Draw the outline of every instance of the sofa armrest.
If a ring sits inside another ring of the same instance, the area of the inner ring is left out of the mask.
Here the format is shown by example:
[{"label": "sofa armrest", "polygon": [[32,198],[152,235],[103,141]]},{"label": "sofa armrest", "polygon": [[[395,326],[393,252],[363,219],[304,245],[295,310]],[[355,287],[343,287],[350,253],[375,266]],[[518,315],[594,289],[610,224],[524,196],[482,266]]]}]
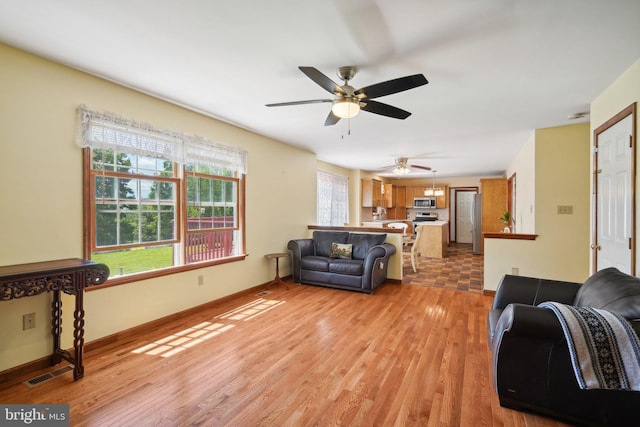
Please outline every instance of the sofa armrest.
[{"label": "sofa armrest", "polygon": [[493,302],[492,309],[503,309],[508,305],[512,303],[526,304],[535,306],[546,301],[553,301],[572,305],[581,283],[551,280],[521,276],[505,275],[502,279],[499,285]]},{"label": "sofa armrest", "polygon": [[549,309],[523,304],[509,304],[502,312],[496,326],[496,337],[507,332],[511,336],[516,336],[557,341],[564,339],[564,333],[555,313]]},{"label": "sofa armrest", "polygon": [[315,250],[314,243],[312,239],[295,239],[288,242],[287,248],[291,251],[292,257],[292,274],[294,281],[299,282],[301,275],[300,261],[303,257],[307,256],[311,256],[315,254]]},{"label": "sofa armrest", "polygon": [[389,261],[389,258],[397,251],[394,245],[387,243],[382,243],[382,244],[371,247],[364,260],[364,264],[363,285],[364,289],[370,293],[380,285],[386,281]]},{"label": "sofa armrest", "polygon": [[385,243],[371,247],[364,260],[364,265],[365,271],[373,268],[373,264],[376,259],[387,259],[397,251],[394,245],[386,243]]},{"label": "sofa armrest", "polygon": [[[533,385],[537,381],[545,381],[549,374],[549,359],[554,349],[560,347],[566,350],[567,346],[561,324],[552,310],[523,304],[509,304],[503,311],[497,323],[491,345],[494,385],[499,394],[504,393],[506,389],[522,389],[528,386],[534,394],[538,393]],[[571,365],[567,365],[567,369],[571,369]]]}]

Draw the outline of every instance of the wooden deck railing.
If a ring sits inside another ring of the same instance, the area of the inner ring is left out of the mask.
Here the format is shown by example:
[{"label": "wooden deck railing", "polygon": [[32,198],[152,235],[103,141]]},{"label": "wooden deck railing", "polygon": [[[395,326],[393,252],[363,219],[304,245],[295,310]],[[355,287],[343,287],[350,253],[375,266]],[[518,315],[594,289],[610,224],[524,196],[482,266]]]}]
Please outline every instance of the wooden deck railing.
[{"label": "wooden deck railing", "polygon": [[224,230],[222,231],[209,231],[187,232],[185,248],[186,258],[187,263],[211,260],[233,255],[234,251],[233,242],[233,230]]}]

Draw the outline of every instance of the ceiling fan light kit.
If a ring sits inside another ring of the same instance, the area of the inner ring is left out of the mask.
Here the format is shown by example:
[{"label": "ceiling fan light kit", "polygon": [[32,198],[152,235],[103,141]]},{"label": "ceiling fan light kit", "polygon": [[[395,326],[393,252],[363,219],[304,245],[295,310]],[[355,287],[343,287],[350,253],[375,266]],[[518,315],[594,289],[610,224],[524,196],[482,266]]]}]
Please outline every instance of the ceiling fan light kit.
[{"label": "ceiling fan light kit", "polygon": [[394,175],[401,176],[407,175],[411,172],[412,168],[428,171],[432,169],[430,167],[411,164],[408,164],[408,157],[399,157],[394,160],[395,166],[391,166],[383,168],[391,171]]},{"label": "ceiling fan light kit", "polygon": [[354,117],[358,114],[360,110],[360,106],[358,102],[352,99],[346,98],[340,98],[342,99],[337,99],[333,102],[332,109],[333,114],[342,119],[345,119]]},{"label": "ceiling fan light kit", "polygon": [[405,166],[397,166],[393,171],[394,174],[397,175],[406,175],[410,173],[410,168],[409,168]]}]

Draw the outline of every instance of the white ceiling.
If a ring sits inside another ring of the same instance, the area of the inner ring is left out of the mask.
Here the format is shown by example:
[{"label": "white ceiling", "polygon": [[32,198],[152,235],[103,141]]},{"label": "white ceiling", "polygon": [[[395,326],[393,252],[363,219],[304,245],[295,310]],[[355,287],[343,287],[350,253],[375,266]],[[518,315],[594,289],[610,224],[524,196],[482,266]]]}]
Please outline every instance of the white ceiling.
[{"label": "white ceiling", "polygon": [[[410,163],[433,167],[439,177],[501,174],[534,129],[580,122],[566,118],[571,114],[589,110],[589,103],[640,57],[640,0],[229,0],[0,0],[0,41],[42,56],[316,153],[320,160],[349,168],[373,170],[392,164],[396,156],[411,157]],[[264,104],[332,97],[298,70],[297,66],[313,66],[341,85],[335,69],[348,64],[360,67],[351,84],[356,88],[407,75],[422,73],[430,81],[427,86],[377,99],[414,113],[404,121],[365,112],[328,128],[323,125],[331,104],[317,104],[270,108]]]}]

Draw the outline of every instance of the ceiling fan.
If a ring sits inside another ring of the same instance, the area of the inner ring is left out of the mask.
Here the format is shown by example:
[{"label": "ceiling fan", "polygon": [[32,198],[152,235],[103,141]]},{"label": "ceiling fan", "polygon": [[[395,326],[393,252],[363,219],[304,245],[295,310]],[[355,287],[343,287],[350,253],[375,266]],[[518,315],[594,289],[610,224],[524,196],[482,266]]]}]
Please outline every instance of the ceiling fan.
[{"label": "ceiling fan", "polygon": [[332,108],[325,121],[325,126],[335,125],[340,119],[354,117],[361,110],[397,119],[406,119],[412,113],[387,104],[375,101],[372,99],[419,87],[428,83],[427,79],[421,74],[412,75],[382,82],[361,88],[357,90],[348,84],[355,75],[358,69],[353,66],[346,66],[338,69],[337,74],[344,84],[340,86],[314,67],[306,67],[300,66],[299,69],[312,80],[326,90],[334,95],[334,99],[320,99],[266,104],[267,107],[287,106],[317,103],[333,103]]},{"label": "ceiling fan", "polygon": [[396,175],[406,175],[410,173],[412,168],[428,171],[431,171],[431,167],[424,166],[418,165],[408,164],[408,157],[399,157],[394,159],[395,165],[386,167],[380,170],[390,170]]}]

